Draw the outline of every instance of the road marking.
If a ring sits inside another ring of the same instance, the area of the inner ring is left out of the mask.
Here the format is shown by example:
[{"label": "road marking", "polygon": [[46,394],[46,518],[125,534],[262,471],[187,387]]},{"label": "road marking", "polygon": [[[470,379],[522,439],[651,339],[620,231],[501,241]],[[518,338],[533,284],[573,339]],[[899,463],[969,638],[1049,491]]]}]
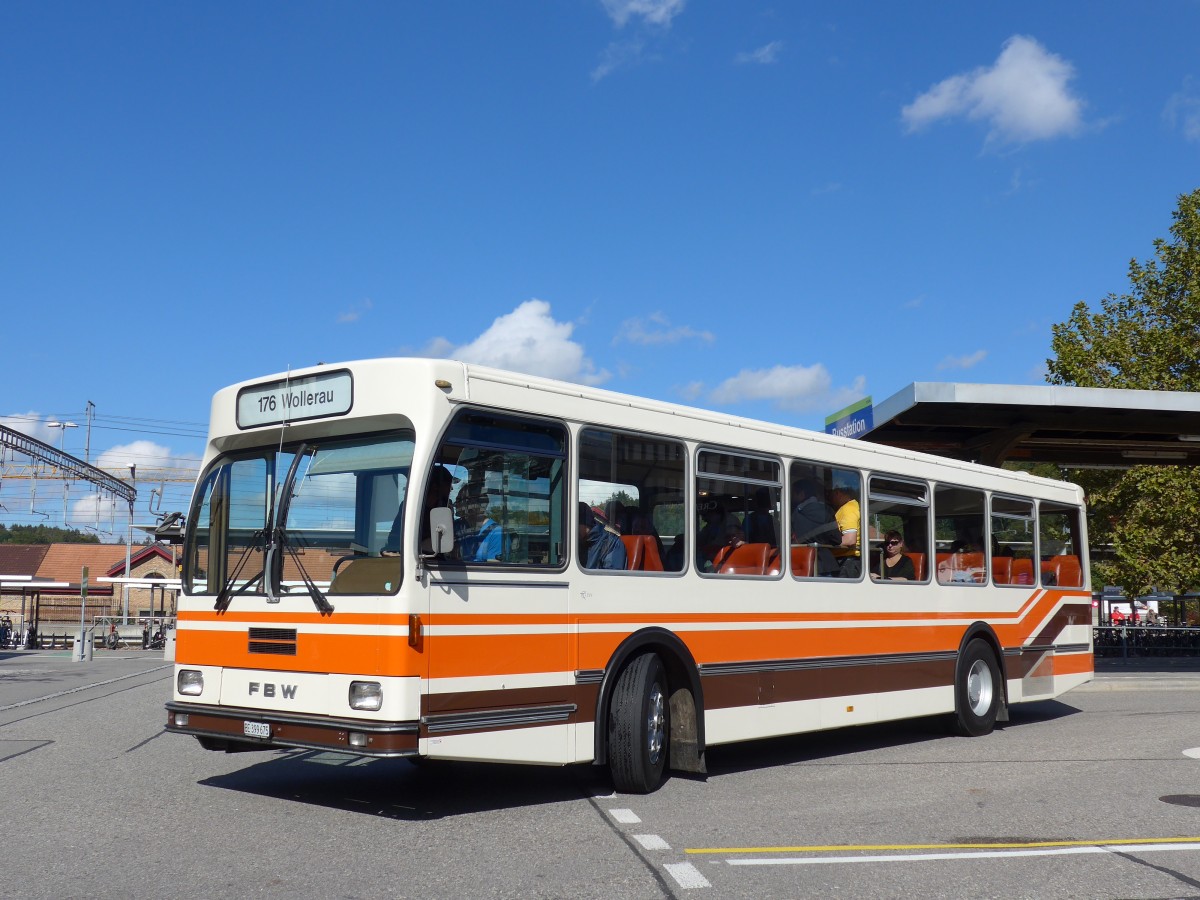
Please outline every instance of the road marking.
[{"label": "road marking", "polygon": [[633,838],[640,843],[643,848],[647,850],[668,850],[671,848],[664,839],[657,835],[649,834],[651,835],[633,835]]},{"label": "road marking", "polygon": [[670,863],[665,865],[666,870],[676,881],[682,889],[690,889],[711,887],[710,883],[691,863]]},{"label": "road marking", "polygon": [[1045,841],[1031,842],[981,842],[959,843],[892,844],[826,845],[755,847],[687,848],[684,852],[689,854],[811,853],[889,851],[893,852],[920,850],[1022,850],[1026,849],[1076,847],[1130,847],[1140,845],[1177,845],[1200,844],[1200,836],[1180,837]]},{"label": "road marking", "polygon": [[1177,843],[1162,844],[1140,844],[1066,847],[1020,850],[974,851],[866,856],[768,858],[746,858],[725,860],[730,866],[806,865],[925,861],[936,860],[979,859],[1101,854],[1123,851],[1137,853],[1188,850],[1200,850],[1200,843],[1185,844]]},{"label": "road marking", "polygon": [[1196,759],[1200,759],[1200,747],[1196,748],[1192,748],[1183,750],[1183,755],[1190,758]]},{"label": "road marking", "polygon": [[616,821],[625,824],[636,824],[642,821],[631,809],[625,808],[609,809],[608,811]]},{"label": "road marking", "polygon": [[114,683],[167,669],[173,668],[173,663],[125,675],[102,681],[87,684],[67,689],[43,696],[26,700],[0,707],[0,712],[11,710],[47,700],[54,699],[90,689],[109,685]]}]

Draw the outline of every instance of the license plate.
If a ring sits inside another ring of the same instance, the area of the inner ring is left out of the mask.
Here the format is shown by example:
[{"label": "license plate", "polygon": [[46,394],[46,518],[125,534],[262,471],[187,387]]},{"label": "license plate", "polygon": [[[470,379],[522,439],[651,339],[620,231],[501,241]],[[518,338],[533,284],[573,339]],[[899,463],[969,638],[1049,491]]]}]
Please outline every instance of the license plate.
[{"label": "license plate", "polygon": [[245,735],[260,738],[271,738],[271,725],[267,723],[244,721],[243,726]]}]

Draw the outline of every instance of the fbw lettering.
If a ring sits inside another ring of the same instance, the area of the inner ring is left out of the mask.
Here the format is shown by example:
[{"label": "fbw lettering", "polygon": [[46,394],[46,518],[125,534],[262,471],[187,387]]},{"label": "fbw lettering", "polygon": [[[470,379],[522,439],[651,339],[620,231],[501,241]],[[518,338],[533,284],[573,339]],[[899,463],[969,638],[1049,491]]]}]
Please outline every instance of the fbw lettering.
[{"label": "fbw lettering", "polygon": [[297,689],[296,685],[250,682],[248,691],[251,696],[261,693],[264,698],[273,698],[278,695],[285,699],[295,699]]}]

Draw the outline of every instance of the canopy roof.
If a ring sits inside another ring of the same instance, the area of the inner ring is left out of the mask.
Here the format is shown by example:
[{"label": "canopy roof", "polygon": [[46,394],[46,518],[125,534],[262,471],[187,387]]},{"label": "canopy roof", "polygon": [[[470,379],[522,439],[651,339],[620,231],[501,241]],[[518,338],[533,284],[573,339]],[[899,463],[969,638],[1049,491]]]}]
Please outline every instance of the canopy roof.
[{"label": "canopy roof", "polygon": [[1067,387],[915,382],[873,407],[874,427],[862,438],[883,444],[992,465],[1007,461],[1056,463],[1073,466],[1127,468],[1138,464],[1200,465],[1200,393]]}]

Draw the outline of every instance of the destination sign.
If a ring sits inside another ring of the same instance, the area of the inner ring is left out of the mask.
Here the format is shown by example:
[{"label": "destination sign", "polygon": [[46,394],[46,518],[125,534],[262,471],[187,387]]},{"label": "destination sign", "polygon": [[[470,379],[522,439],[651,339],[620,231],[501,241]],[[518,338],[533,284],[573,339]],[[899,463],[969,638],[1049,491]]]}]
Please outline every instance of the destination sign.
[{"label": "destination sign", "polygon": [[350,412],[353,400],[353,381],[350,371],[343,370],[266,383],[245,388],[238,392],[236,418],[237,426],[243,429],[287,422],[341,415]]}]

